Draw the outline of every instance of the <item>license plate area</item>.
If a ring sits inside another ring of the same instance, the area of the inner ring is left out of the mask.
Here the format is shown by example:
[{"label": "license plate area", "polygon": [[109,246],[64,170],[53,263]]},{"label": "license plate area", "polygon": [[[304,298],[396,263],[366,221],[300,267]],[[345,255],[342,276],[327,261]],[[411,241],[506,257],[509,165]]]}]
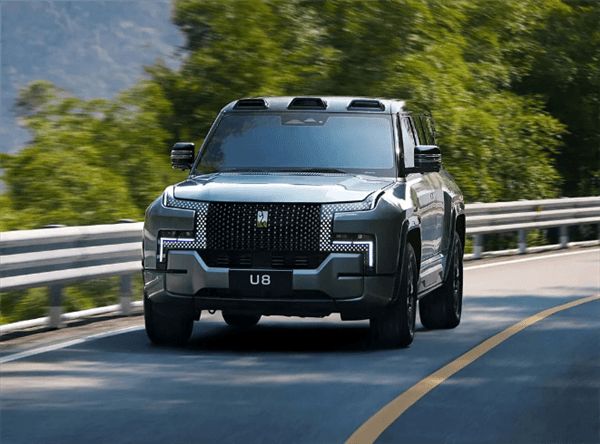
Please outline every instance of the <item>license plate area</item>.
[{"label": "license plate area", "polygon": [[262,270],[258,269],[242,270],[237,270],[233,269],[229,271],[229,286],[231,290],[243,296],[264,297],[281,297],[290,295],[292,292],[292,286],[293,272],[290,270]]}]

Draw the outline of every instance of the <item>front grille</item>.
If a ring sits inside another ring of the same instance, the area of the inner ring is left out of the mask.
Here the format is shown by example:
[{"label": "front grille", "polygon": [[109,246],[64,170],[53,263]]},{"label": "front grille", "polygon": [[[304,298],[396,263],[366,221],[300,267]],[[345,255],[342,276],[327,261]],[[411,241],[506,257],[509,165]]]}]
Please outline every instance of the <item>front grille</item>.
[{"label": "front grille", "polygon": [[[206,250],[235,251],[287,251],[306,252],[319,251],[319,233],[321,226],[321,208],[319,204],[287,204],[225,203],[210,203],[206,217]],[[266,227],[259,227],[258,216],[259,212],[267,213]]]},{"label": "front grille", "polygon": [[[185,239],[160,239],[157,248],[158,253],[162,244],[164,261],[168,251],[174,249],[198,251],[209,266],[228,268],[253,268],[316,269],[330,252],[350,253],[359,252],[363,253],[367,268],[369,250],[366,245],[354,245],[334,243],[332,237],[334,215],[339,212],[367,211],[373,204],[370,200],[329,204],[232,203],[200,202],[175,199],[171,197],[166,204],[171,207],[194,210],[196,214],[195,235],[194,241],[190,242]],[[268,214],[266,225],[257,219],[259,211]],[[273,252],[267,258],[258,253]]]},{"label": "front grille", "polygon": [[256,251],[228,251],[200,250],[198,252],[204,262],[210,267],[236,268],[245,269],[255,268],[284,269],[317,269],[329,254],[328,252],[313,251],[303,252],[275,251],[276,252]]}]

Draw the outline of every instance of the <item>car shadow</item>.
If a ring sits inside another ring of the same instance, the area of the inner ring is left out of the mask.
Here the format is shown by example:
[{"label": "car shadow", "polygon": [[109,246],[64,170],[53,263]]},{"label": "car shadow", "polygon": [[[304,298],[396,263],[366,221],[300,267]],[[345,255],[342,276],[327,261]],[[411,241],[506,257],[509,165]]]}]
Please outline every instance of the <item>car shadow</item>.
[{"label": "car shadow", "polygon": [[362,351],[372,349],[373,345],[368,324],[347,326],[340,324],[330,325],[310,322],[306,323],[296,323],[292,321],[288,324],[280,323],[273,325],[260,325],[250,328],[238,328],[225,325],[219,326],[208,331],[202,328],[201,322],[196,325],[194,333],[185,348],[193,350],[262,352],[320,352],[343,351]]}]

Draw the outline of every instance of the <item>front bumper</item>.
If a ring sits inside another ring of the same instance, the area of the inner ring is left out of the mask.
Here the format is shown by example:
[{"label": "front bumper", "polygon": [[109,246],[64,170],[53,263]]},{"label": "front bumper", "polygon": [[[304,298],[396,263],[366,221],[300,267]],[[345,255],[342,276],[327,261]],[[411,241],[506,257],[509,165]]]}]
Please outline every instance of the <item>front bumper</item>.
[{"label": "front bumper", "polygon": [[247,314],[303,316],[326,316],[332,313],[340,313],[343,319],[367,319],[391,302],[396,278],[392,275],[363,276],[364,259],[361,253],[331,253],[317,269],[298,269],[292,271],[292,293],[278,295],[276,291],[268,297],[251,297],[232,292],[229,283],[229,268],[208,267],[196,251],[179,251],[169,251],[167,272],[144,269],[145,294],[151,299],[156,310],[167,316],[180,317],[192,311],[211,310],[225,310]]}]

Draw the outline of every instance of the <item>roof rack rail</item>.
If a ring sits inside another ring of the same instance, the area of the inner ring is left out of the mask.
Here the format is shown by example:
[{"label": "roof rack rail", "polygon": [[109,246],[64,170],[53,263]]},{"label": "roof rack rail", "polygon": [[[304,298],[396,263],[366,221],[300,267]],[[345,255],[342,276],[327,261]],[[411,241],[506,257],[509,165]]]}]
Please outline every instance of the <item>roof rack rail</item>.
[{"label": "roof rack rail", "polygon": [[385,111],[385,106],[381,101],[372,99],[353,99],[347,109],[376,109],[381,111]]},{"label": "roof rack rail", "polygon": [[268,109],[268,104],[265,99],[259,98],[250,98],[248,99],[242,99],[238,100],[233,109]]},{"label": "roof rack rail", "polygon": [[327,109],[327,102],[320,98],[308,97],[297,97],[292,100],[288,106],[288,109]]}]

